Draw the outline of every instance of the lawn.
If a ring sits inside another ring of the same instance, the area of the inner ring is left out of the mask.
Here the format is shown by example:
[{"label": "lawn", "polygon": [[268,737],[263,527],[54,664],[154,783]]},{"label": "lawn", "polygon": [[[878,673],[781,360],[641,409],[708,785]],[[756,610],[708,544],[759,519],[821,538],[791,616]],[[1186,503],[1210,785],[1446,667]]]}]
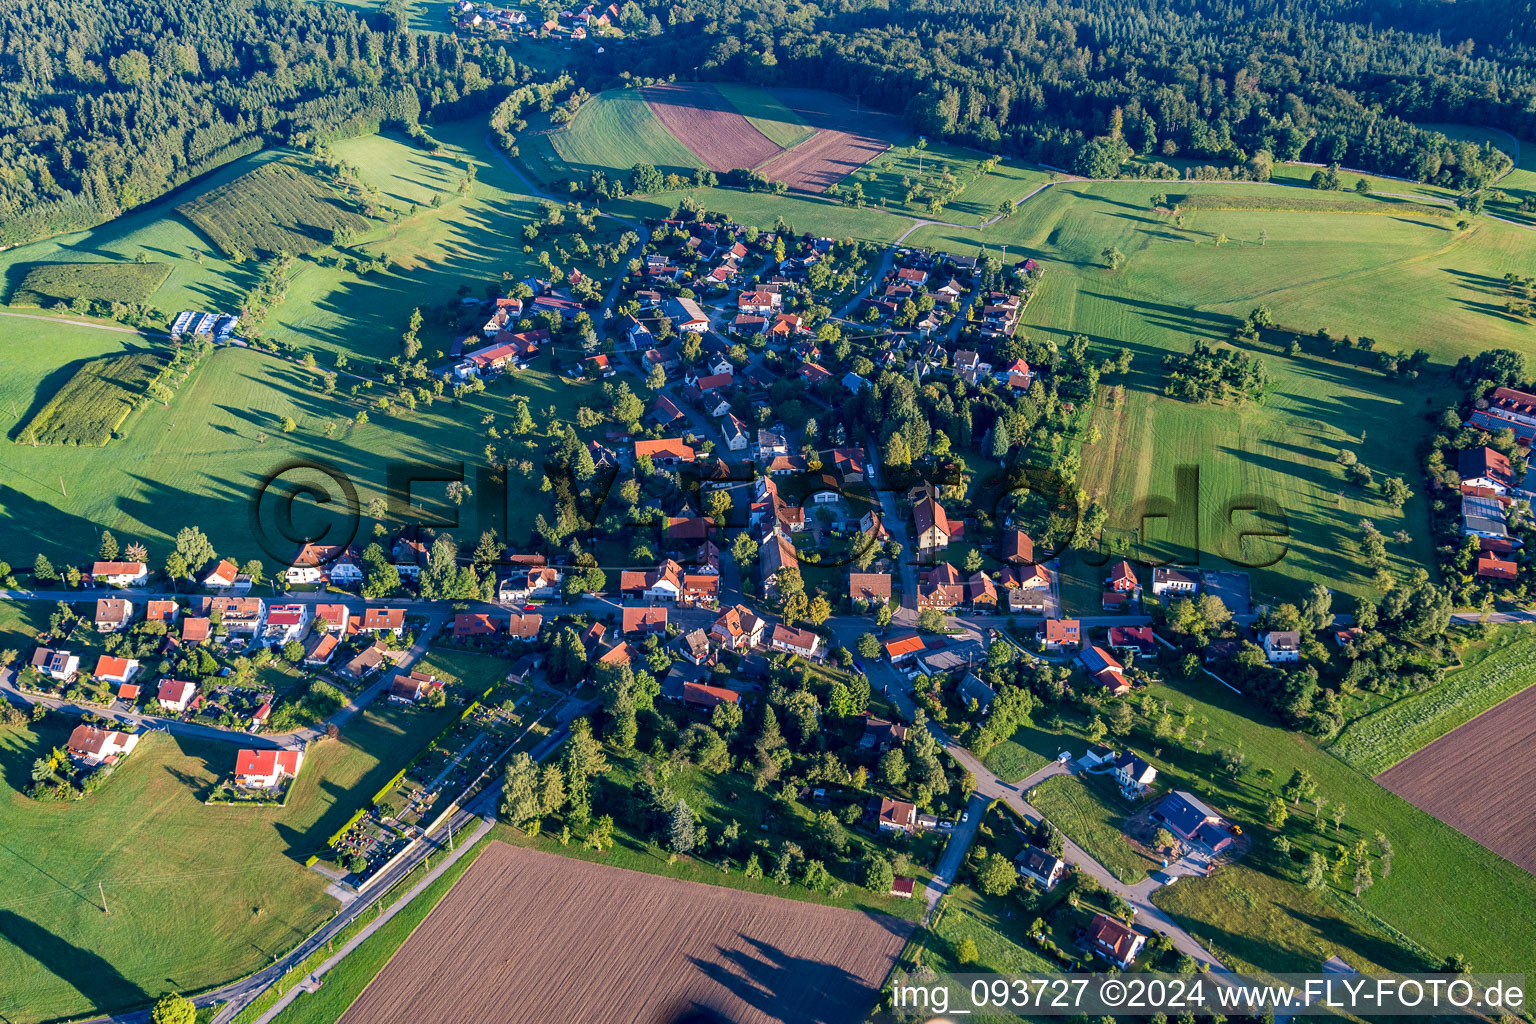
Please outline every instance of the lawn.
[{"label": "lawn", "polygon": [[471,652],[440,648],[431,651],[413,668],[439,676],[452,693],[472,699],[478,699],[488,689],[505,680],[512,664],[505,658]]},{"label": "lawn", "polygon": [[[892,149],[842,181],[846,188],[859,181],[870,202],[895,213],[971,225],[999,215],[999,206],[1005,199],[1017,202],[1051,178],[1048,172],[1001,162],[992,172],[976,177],[985,154],[954,146],[931,144],[920,150],[912,142]],[[946,181],[959,189],[956,196],[935,215],[929,210],[928,201],[936,192],[949,191]],[[907,189],[921,186],[921,191],[908,202]]]},{"label": "lawn", "polygon": [[1520,161],[1510,172],[1493,187],[1508,194],[1512,200],[1490,202],[1488,208],[1497,215],[1528,225],[1536,225],[1536,211],[1523,211],[1519,209],[1521,201],[1528,199],[1536,200],[1536,143],[1527,142],[1520,145]]},{"label": "lawn", "polygon": [[1381,708],[1350,724],[1330,747],[1331,752],[1366,775],[1374,776],[1536,682],[1536,635],[1514,628],[1500,632],[1493,644],[1471,665],[1448,675],[1441,683]]},{"label": "lawn", "polygon": [[1035,787],[1030,802],[1058,828],[1122,881],[1131,883],[1141,880],[1155,864],[1137,852],[1123,835],[1121,826],[1130,808],[1118,796],[1112,784],[1103,778],[1091,777],[1086,780],[1073,776],[1053,776]]},{"label": "lawn", "polygon": [[844,206],[826,198],[792,193],[777,197],[765,192],[751,193],[735,189],[705,188],[632,197],[606,204],[604,210],[625,217],[660,219],[668,216],[684,196],[692,196],[708,210],[727,214],[741,223],[770,230],[781,217],[795,233],[807,232],[839,239],[850,238],[881,243],[893,243],[913,224],[909,218],[867,207],[862,209]]},{"label": "lawn", "polygon": [[[1227,506],[1256,494],[1282,509],[1290,539],[1280,563],[1255,570],[1255,598],[1291,598],[1317,579],[1351,595],[1370,591],[1370,572],[1339,554],[1352,552],[1360,518],[1369,518],[1387,535],[1407,529],[1408,543],[1388,542],[1395,572],[1428,562],[1426,506],[1417,496],[1401,511],[1389,508],[1376,491],[1346,485],[1334,460],[1342,447],[1355,452],[1378,476],[1399,476],[1421,491],[1413,441],[1428,427],[1423,418],[1453,400],[1442,365],[1480,348],[1506,345],[1536,353],[1530,329],[1507,320],[1493,305],[1504,272],[1520,267],[1530,239],[1519,230],[1485,220],[1465,234],[1438,216],[1355,216],[1287,211],[1203,211],[1187,214],[1183,230],[1150,208],[1149,197],[1166,185],[1126,182],[1053,185],[1010,219],[981,232],[933,226],[917,230],[909,242],[972,253],[981,245],[1041,260],[1046,278],[1023,318],[1023,333],[1064,343],[1074,332],[1089,335],[1097,353],[1132,352],[1130,374],[1105,380],[1127,385],[1125,402],[1093,411],[1102,440],[1084,449],[1081,485],[1112,510],[1111,527],[1138,531],[1142,500],[1174,497],[1176,466],[1192,466],[1199,472],[1199,543],[1208,568],[1224,560],[1267,562],[1277,550],[1241,552]],[[1164,353],[1187,352],[1195,338],[1219,343],[1259,304],[1268,304],[1283,329],[1252,348],[1274,382],[1262,406],[1195,405],[1162,396]],[[1311,332],[1374,336],[1379,350],[1427,350],[1437,364],[1413,382],[1395,381],[1360,366],[1362,354],[1340,362],[1310,343],[1294,358],[1282,349],[1291,332]],[[1068,557],[1063,566],[1071,610],[1096,611],[1099,569]],[[1122,271],[1107,271],[1100,253],[1113,245],[1129,257]],[[1179,193],[1214,194],[1237,186],[1178,184]],[[1192,558],[1193,531],[1163,541]],[[1379,203],[1371,198],[1344,196],[1338,202]]]},{"label": "lawn", "polygon": [[1003,781],[1017,782],[1050,763],[1061,750],[1061,738],[1032,725],[1019,728],[1013,736],[999,743],[983,757],[983,764]]},{"label": "lawn", "polygon": [[[407,709],[368,713],[345,728],[340,741],[321,740],[311,751],[285,808],[209,807],[201,802],[232,769],[235,746],[149,734],[119,770],[93,795],[71,804],[37,804],[23,796],[32,762],[44,749],[62,744],[75,722],[57,714],[28,729],[0,729],[0,842],[13,897],[0,900],[0,1012],[7,1020],[26,1022],[136,1005],[174,985],[188,992],[256,970],[306,935],[336,909],[323,876],[304,868],[303,861],[453,716],[451,710],[426,715]],[[104,892],[110,915],[99,909]]]},{"label": "lawn", "polygon": [[172,268],[166,263],[113,262],[40,264],[27,269],[16,292],[11,298],[11,304],[47,307],[77,299],[127,303],[144,303],[168,278]]},{"label": "lawn", "polygon": [[771,94],[756,87],[733,83],[715,83],[715,87],[737,111],[765,136],[784,149],[792,148],[814,135],[816,130]]},{"label": "lawn", "polygon": [[[637,88],[602,91],[586,101],[566,127],[549,127],[545,118],[534,118],[519,140],[520,156],[543,184],[564,178],[585,182],[593,170],[600,170],[610,178],[626,178],[635,163],[648,163],[663,173],[690,173],[701,164],[696,157],[664,128]],[[542,140],[535,142],[537,132],[547,132]]]}]

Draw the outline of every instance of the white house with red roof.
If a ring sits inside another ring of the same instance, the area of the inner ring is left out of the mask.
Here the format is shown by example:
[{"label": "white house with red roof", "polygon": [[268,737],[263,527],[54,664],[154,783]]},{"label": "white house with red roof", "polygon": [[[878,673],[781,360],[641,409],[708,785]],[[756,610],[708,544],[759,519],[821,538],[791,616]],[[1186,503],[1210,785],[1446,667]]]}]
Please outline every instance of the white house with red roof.
[{"label": "white house with red roof", "polygon": [[98,584],[113,586],[132,586],[144,583],[148,576],[148,567],[144,562],[110,561],[98,561],[93,564],[91,573],[93,580]]},{"label": "white house with red roof", "polygon": [[265,643],[272,646],[280,646],[292,641],[303,639],[308,630],[311,620],[310,606],[301,604],[270,605],[267,612],[264,634]]},{"label": "white house with red roof", "polygon": [[157,698],[163,710],[180,714],[190,706],[196,694],[197,686],[193,682],[166,679],[160,682],[157,692]]},{"label": "white house with red roof", "polygon": [[120,684],[129,682],[141,666],[137,659],[115,657],[106,655],[99,656],[93,675],[100,681]]},{"label": "white house with red roof", "polygon": [[88,767],[94,767],[103,763],[112,764],[132,751],[139,741],[139,735],[81,724],[73,730],[66,744],[66,750],[72,759]]},{"label": "white house with red roof", "polygon": [[240,750],[237,756],[234,777],[235,785],[243,788],[258,789],[274,789],[285,779],[296,777],[304,759],[302,750],[265,748]]},{"label": "white house with red roof", "polygon": [[213,569],[201,580],[204,586],[215,589],[228,589],[234,587],[239,575],[239,569],[234,563],[226,559],[221,559]]}]

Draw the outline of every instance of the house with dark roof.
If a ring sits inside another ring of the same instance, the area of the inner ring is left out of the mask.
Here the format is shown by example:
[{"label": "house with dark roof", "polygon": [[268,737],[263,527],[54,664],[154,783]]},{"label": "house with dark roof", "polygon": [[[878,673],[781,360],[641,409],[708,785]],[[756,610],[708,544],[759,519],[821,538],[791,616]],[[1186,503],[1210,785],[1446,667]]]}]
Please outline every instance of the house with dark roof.
[{"label": "house with dark roof", "polygon": [[1458,456],[1457,469],[1463,493],[1485,491],[1500,495],[1504,495],[1515,482],[1509,458],[1503,454],[1488,447],[1478,447],[1461,451]]},{"label": "house with dark roof", "polygon": [[1203,847],[1214,853],[1221,853],[1232,845],[1233,837],[1224,818],[1192,794],[1182,790],[1175,790],[1167,795],[1151,813],[1152,819],[1162,824],[1180,838]]},{"label": "house with dark roof", "polygon": [[1192,570],[1172,567],[1156,567],[1153,571],[1152,591],[1155,596],[1170,593],[1181,595],[1192,595],[1198,590],[1200,581],[1198,573]]},{"label": "house with dark roof", "polygon": [[1126,751],[1114,763],[1114,777],[1120,788],[1122,795],[1131,800],[1138,799],[1149,792],[1157,777],[1157,770],[1137,755]]},{"label": "house with dark roof", "polygon": [[1274,663],[1294,662],[1299,660],[1301,639],[1299,631],[1270,630],[1263,635],[1261,645],[1269,662]]},{"label": "house with dark roof", "polygon": [[1025,846],[1015,858],[1015,863],[1019,873],[1031,879],[1045,891],[1051,891],[1066,873],[1066,864],[1062,859],[1046,851],[1033,846]]}]

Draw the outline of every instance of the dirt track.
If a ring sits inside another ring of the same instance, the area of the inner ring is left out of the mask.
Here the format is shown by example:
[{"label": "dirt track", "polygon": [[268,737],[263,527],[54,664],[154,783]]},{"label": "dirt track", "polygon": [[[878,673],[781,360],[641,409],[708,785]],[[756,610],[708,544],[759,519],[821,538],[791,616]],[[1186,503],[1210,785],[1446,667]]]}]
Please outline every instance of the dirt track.
[{"label": "dirt track", "polygon": [[1536,741],[1536,685],[1510,698],[1377,776],[1380,784],[1508,860],[1536,874],[1536,801],[1530,797],[1536,786],[1536,761],[1529,752]]},{"label": "dirt track", "polygon": [[761,133],[711,85],[706,83],[676,83],[644,87],[642,93],[648,105],[669,132],[708,166],[717,172],[752,168],[780,153],[780,147]]},{"label": "dirt track", "polygon": [[559,1021],[605,1024],[667,1024],[688,1010],[709,1008],[735,1024],[840,1024],[863,1019],[914,925],[907,921],[654,876],[496,843],[485,851],[343,1016],[339,1024],[548,1024]]}]

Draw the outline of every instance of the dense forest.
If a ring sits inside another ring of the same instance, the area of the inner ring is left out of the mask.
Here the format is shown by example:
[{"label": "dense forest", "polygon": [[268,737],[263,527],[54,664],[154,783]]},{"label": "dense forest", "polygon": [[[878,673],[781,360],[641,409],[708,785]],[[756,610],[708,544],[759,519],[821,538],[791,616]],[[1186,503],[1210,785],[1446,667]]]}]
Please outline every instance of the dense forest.
[{"label": "dense forest", "polygon": [[1499,126],[1525,138],[1536,136],[1536,40],[1532,40],[1531,0],[1444,4],[1404,1],[1389,7],[1350,0],[1074,0],[1039,3],[1010,0],[915,0],[900,4],[851,0],[810,6],[772,0],[647,0],[666,27],[662,35],[612,56],[611,73],[691,77],[695,68],[678,64],[678,53],[696,54],[698,76],[829,88],[906,117],[918,132],[1024,155],[1086,173],[1137,153],[1163,159],[1176,156],[1223,165],[1243,164],[1262,149],[1278,159],[1337,163],[1462,187],[1483,185],[1505,162],[1416,127],[1415,121]]},{"label": "dense forest", "polygon": [[297,0],[40,0],[0,0],[0,232],[1,245],[96,224],[238,156],[275,143],[305,144],[335,134],[355,134],[388,122],[409,129],[426,113],[493,105],[526,72],[502,55],[476,60],[451,36],[406,33],[394,18],[379,15],[372,26],[344,5]]}]

